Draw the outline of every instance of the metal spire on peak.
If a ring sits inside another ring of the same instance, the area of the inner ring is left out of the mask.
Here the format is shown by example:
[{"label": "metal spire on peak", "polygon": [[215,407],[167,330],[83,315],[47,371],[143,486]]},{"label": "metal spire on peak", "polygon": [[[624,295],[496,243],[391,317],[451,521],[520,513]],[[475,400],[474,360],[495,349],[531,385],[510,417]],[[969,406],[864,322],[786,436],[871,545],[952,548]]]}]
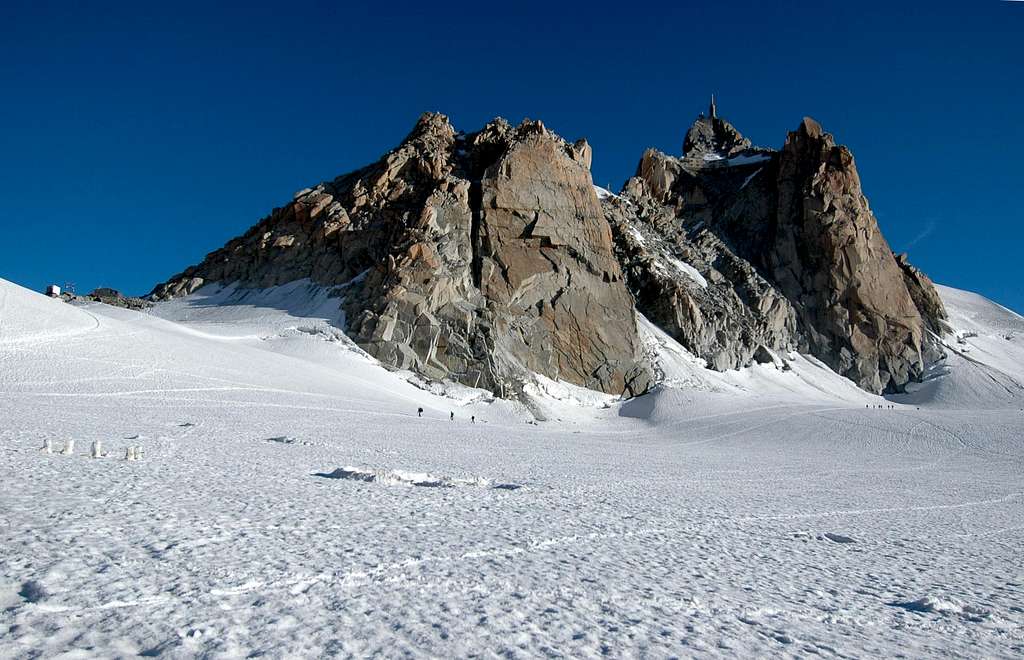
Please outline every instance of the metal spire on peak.
[{"label": "metal spire on peak", "polygon": [[713,119],[717,117],[717,108],[714,94],[712,94],[709,109],[709,117]]}]

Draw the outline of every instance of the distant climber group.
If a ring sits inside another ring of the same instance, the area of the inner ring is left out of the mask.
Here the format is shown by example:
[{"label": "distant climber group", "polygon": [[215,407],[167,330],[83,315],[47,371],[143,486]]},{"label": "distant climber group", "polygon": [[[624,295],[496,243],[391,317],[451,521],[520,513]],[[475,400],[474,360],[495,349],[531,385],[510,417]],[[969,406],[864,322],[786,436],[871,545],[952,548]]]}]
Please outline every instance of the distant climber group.
[{"label": "distant climber group", "polygon": [[[420,407],[417,410],[418,417],[423,417],[424,408]],[[454,421],[455,419],[454,411],[450,411],[450,421]],[[470,422],[475,424],[475,415],[470,416]]]}]

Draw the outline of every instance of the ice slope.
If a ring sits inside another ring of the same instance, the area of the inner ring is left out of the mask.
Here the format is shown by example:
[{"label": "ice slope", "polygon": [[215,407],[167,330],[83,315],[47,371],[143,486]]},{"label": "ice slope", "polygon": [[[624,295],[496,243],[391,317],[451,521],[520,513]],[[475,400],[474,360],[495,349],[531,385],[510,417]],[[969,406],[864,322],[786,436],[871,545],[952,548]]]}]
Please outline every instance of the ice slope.
[{"label": "ice slope", "polygon": [[944,338],[948,358],[934,367],[924,383],[908,386],[909,394],[892,398],[903,403],[933,407],[971,409],[1024,409],[1024,318],[1017,314],[979,295],[939,285],[938,290],[946,308],[954,334]]},{"label": "ice slope", "polygon": [[344,328],[345,316],[339,303],[346,287],[325,288],[304,279],[265,289],[246,289],[231,285],[210,284],[187,297],[159,303],[152,308],[151,314],[218,337],[243,338],[267,338],[293,330],[299,330],[312,334],[326,332],[333,335],[335,329]]},{"label": "ice slope", "polygon": [[[385,372],[330,329],[330,306],[307,305],[300,293],[265,292],[240,303],[239,292],[216,292],[147,315],[98,305],[75,308],[0,282],[0,657],[206,657],[358,655],[781,656],[1018,656],[1024,652],[1024,591],[1019,557],[1024,537],[1024,418],[1019,411],[896,407],[853,389],[841,389],[822,366],[788,355],[789,371],[767,365],[725,375],[709,372],[652,327],[644,328],[669,382],[652,396],[621,403],[556,383],[538,382],[536,394],[549,421],[536,423],[527,408],[458,392],[457,400],[415,387],[403,375]],[[60,448],[69,437],[78,440],[75,456],[47,455],[37,450],[47,438]],[[111,456],[89,460],[87,446],[101,439]],[[128,445],[143,446],[142,461],[118,459]]]}]

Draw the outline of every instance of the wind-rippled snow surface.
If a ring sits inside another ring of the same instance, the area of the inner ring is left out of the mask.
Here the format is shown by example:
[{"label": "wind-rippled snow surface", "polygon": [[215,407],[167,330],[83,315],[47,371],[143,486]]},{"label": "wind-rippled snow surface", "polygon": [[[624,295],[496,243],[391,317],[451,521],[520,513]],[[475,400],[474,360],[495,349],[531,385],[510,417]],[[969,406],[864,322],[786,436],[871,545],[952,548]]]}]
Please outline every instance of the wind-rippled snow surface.
[{"label": "wind-rippled snow surface", "polygon": [[[1024,651],[1024,456],[1020,365],[1001,363],[991,410],[978,407],[985,356],[1019,354],[1019,317],[993,306],[968,310],[979,347],[950,363],[937,405],[920,392],[914,405],[893,404],[857,391],[813,361],[790,357],[789,371],[765,365],[730,374],[711,374],[645,324],[670,385],[625,404],[565,387],[527,407],[435,387],[428,392],[375,365],[331,327],[326,299],[314,296],[300,319],[301,305],[220,291],[139,313],[97,305],[71,307],[0,280],[0,657],[309,657],[325,655],[442,656],[948,656],[1019,657]],[[970,408],[954,407],[957,377],[970,359]],[[94,440],[101,440],[106,458],[87,458]],[[141,460],[122,460],[128,446],[142,447]],[[76,441],[72,456],[57,455],[68,438]],[[38,451],[47,439],[56,453]]]}]

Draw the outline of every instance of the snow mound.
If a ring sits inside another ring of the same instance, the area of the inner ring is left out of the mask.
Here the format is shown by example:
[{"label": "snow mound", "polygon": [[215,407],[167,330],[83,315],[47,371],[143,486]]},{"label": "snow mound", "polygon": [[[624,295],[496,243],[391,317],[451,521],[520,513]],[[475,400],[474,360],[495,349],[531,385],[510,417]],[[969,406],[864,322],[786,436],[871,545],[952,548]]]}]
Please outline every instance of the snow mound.
[{"label": "snow mound", "polygon": [[817,533],[810,531],[798,531],[793,534],[794,538],[807,542],[811,540],[826,541],[838,544],[853,544],[857,541],[852,537],[846,535],[829,532],[821,533]]},{"label": "snow mound", "polygon": [[844,544],[851,544],[857,542],[851,537],[844,535],[826,532],[822,536],[827,540],[831,541],[835,543]]},{"label": "snow mound", "polygon": [[345,466],[328,473],[320,473],[316,475],[326,478],[358,481],[386,485],[406,485],[422,487],[448,488],[461,487],[476,487],[506,490],[515,490],[522,487],[518,484],[499,483],[495,484],[490,480],[478,477],[456,477],[409,471],[389,469]]},{"label": "snow mound", "polygon": [[936,614],[960,616],[970,621],[981,621],[991,616],[991,611],[984,608],[964,603],[956,599],[950,598],[943,598],[930,595],[913,601],[889,603],[890,605],[913,612],[925,614]]},{"label": "snow mound", "polygon": [[533,374],[531,381],[525,384],[523,390],[530,397],[548,402],[559,402],[585,408],[606,408],[619,399],[617,396],[589,389],[564,381],[557,381],[546,377],[540,374]]},{"label": "snow mound", "polygon": [[393,373],[402,377],[410,384],[420,389],[431,393],[437,396],[452,400],[458,405],[467,405],[477,403],[493,403],[496,399],[493,393],[488,390],[472,387],[449,380],[433,380],[409,370],[398,370]]},{"label": "snow mound", "polygon": [[311,443],[304,441],[292,436],[275,436],[266,439],[268,440],[265,441],[279,444],[290,445],[308,445]]}]

